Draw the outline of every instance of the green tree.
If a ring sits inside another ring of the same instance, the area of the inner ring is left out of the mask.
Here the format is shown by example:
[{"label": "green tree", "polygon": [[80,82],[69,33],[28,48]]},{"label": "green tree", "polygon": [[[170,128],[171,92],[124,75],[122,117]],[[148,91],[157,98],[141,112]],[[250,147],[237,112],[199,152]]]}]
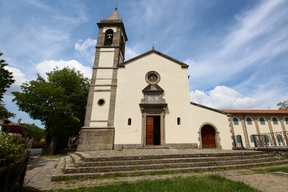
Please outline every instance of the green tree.
[{"label": "green tree", "polygon": [[288,110],[288,99],[287,101],[281,102],[278,103],[277,106],[279,110]]},{"label": "green tree", "polygon": [[34,124],[25,123],[21,123],[22,126],[29,128],[27,132],[27,137],[31,138],[29,139],[34,138],[35,141],[40,141],[41,139],[46,137],[46,134],[44,129],[42,129],[33,123]]},{"label": "green tree", "polygon": [[[10,86],[10,85],[14,83],[15,81],[13,78],[12,72],[10,72],[6,69],[4,67],[8,65],[5,61],[4,59],[0,59],[0,118],[4,118],[15,117],[15,114],[8,111],[3,103],[3,96],[4,94]],[[0,56],[4,55],[2,54],[4,53],[0,52]]]},{"label": "green tree", "polygon": [[11,92],[15,96],[14,100],[21,111],[28,113],[31,118],[40,120],[45,126],[46,132],[53,138],[53,146],[51,148],[55,146],[57,141],[57,138],[65,136],[77,136],[84,123],[85,113],[89,88],[89,80],[82,75],[79,71],[66,67],[60,70],[57,68],[52,71],[47,73],[47,81],[38,74],[38,79],[23,83],[21,87],[22,92]]}]

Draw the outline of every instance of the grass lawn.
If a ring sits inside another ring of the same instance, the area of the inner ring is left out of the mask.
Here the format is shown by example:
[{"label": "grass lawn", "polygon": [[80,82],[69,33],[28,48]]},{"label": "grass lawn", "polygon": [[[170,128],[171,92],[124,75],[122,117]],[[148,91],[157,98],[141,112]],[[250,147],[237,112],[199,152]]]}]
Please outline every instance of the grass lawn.
[{"label": "grass lawn", "polygon": [[[191,192],[195,191],[196,192],[217,192],[215,191],[224,192],[231,192],[231,191],[235,192],[239,191],[244,192],[254,192],[259,191],[252,188],[242,182],[238,182],[232,181],[220,176],[216,175],[211,175],[209,176],[194,176],[183,178],[185,177],[179,177],[166,179],[152,180],[145,180],[128,183],[129,182],[117,182],[113,184],[109,185],[98,186],[92,187],[84,187],[76,189],[56,190],[50,190],[45,192],[60,191],[83,192],[101,191],[102,192],[133,192],[137,191],[138,192],[147,191],[156,192],[158,191],[173,192],[177,191],[182,192],[188,191]],[[31,190],[26,189],[22,189],[23,192],[28,192]]]}]

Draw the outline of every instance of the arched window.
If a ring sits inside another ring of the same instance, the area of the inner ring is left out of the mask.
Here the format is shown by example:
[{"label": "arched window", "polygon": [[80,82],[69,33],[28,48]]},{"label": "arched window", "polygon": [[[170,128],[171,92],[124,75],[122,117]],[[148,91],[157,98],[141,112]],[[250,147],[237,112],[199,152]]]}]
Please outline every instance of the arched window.
[{"label": "arched window", "polygon": [[261,125],[265,125],[265,120],[262,116],[260,119],[260,123]]},{"label": "arched window", "polygon": [[113,30],[112,29],[108,29],[105,33],[105,43],[103,44],[111,46],[113,45]]},{"label": "arched window", "polygon": [[239,125],[238,118],[234,117],[233,120],[234,125]]},{"label": "arched window", "polygon": [[128,118],[128,125],[131,125],[132,121],[131,118]]},{"label": "arched window", "polygon": [[177,119],[177,125],[180,125],[181,124],[181,120],[179,116]]},{"label": "arched window", "polygon": [[248,125],[252,125],[252,119],[249,117],[246,118],[247,122]]},{"label": "arched window", "polygon": [[278,121],[276,117],[273,117],[272,120],[274,125],[278,125]]},{"label": "arched window", "polygon": [[288,117],[285,118],[286,124],[288,124]]}]

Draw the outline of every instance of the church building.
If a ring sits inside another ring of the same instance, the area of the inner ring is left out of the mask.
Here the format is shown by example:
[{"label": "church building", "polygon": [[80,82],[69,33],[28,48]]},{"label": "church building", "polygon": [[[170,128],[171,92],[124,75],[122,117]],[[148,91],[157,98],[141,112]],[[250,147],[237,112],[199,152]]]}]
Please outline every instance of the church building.
[{"label": "church building", "polygon": [[[240,111],[216,110],[190,101],[189,88],[188,65],[164,54],[154,49],[133,58],[125,62],[125,44],[128,39],[122,19],[118,17],[117,8],[106,21],[103,17],[98,25],[99,30],[92,76],[88,99],[84,126],[81,130],[77,151],[106,150],[133,148],[139,148],[152,145],[165,146],[173,148],[209,148],[230,149],[237,146],[237,135],[241,136],[242,147],[253,147],[249,134],[261,134],[259,126],[247,126],[246,117],[255,123],[262,116],[253,114],[245,116],[248,112]],[[281,123],[281,131],[286,131],[288,123],[288,112],[280,114],[277,118]],[[274,131],[270,123],[265,131],[269,132]],[[235,117],[239,121],[237,126],[234,121]],[[266,115],[266,121],[271,117]]]}]

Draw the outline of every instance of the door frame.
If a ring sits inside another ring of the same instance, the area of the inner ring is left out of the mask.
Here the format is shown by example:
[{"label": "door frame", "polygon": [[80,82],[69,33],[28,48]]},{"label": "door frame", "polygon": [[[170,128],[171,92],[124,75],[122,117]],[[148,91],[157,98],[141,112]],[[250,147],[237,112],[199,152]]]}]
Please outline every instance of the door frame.
[{"label": "door frame", "polygon": [[154,130],[155,126],[154,128],[155,117],[159,117],[159,122],[160,120],[159,124],[160,122],[159,127],[160,125],[160,129],[159,132],[160,130],[159,140],[160,144],[158,145],[161,145],[161,116],[159,115],[147,115],[146,118],[146,141],[145,139],[146,143],[147,146],[147,126],[148,128],[147,123],[147,118],[149,117],[153,117],[153,145],[155,145],[155,141],[154,143],[155,139]]},{"label": "door frame", "polygon": [[147,127],[146,122],[147,116],[160,116],[160,145],[162,145],[166,144],[165,137],[165,109],[157,107],[156,108],[152,108],[152,110],[147,110],[147,108],[142,108],[142,131],[141,144],[144,146],[146,146],[146,131]]},{"label": "door frame", "polygon": [[203,148],[202,138],[202,134],[201,131],[204,126],[207,125],[211,126],[214,130],[215,136],[215,141],[217,150],[218,149],[222,149],[222,147],[220,143],[220,139],[219,135],[220,133],[215,125],[211,123],[207,122],[205,123],[203,123],[199,128],[198,134],[199,148]]}]

